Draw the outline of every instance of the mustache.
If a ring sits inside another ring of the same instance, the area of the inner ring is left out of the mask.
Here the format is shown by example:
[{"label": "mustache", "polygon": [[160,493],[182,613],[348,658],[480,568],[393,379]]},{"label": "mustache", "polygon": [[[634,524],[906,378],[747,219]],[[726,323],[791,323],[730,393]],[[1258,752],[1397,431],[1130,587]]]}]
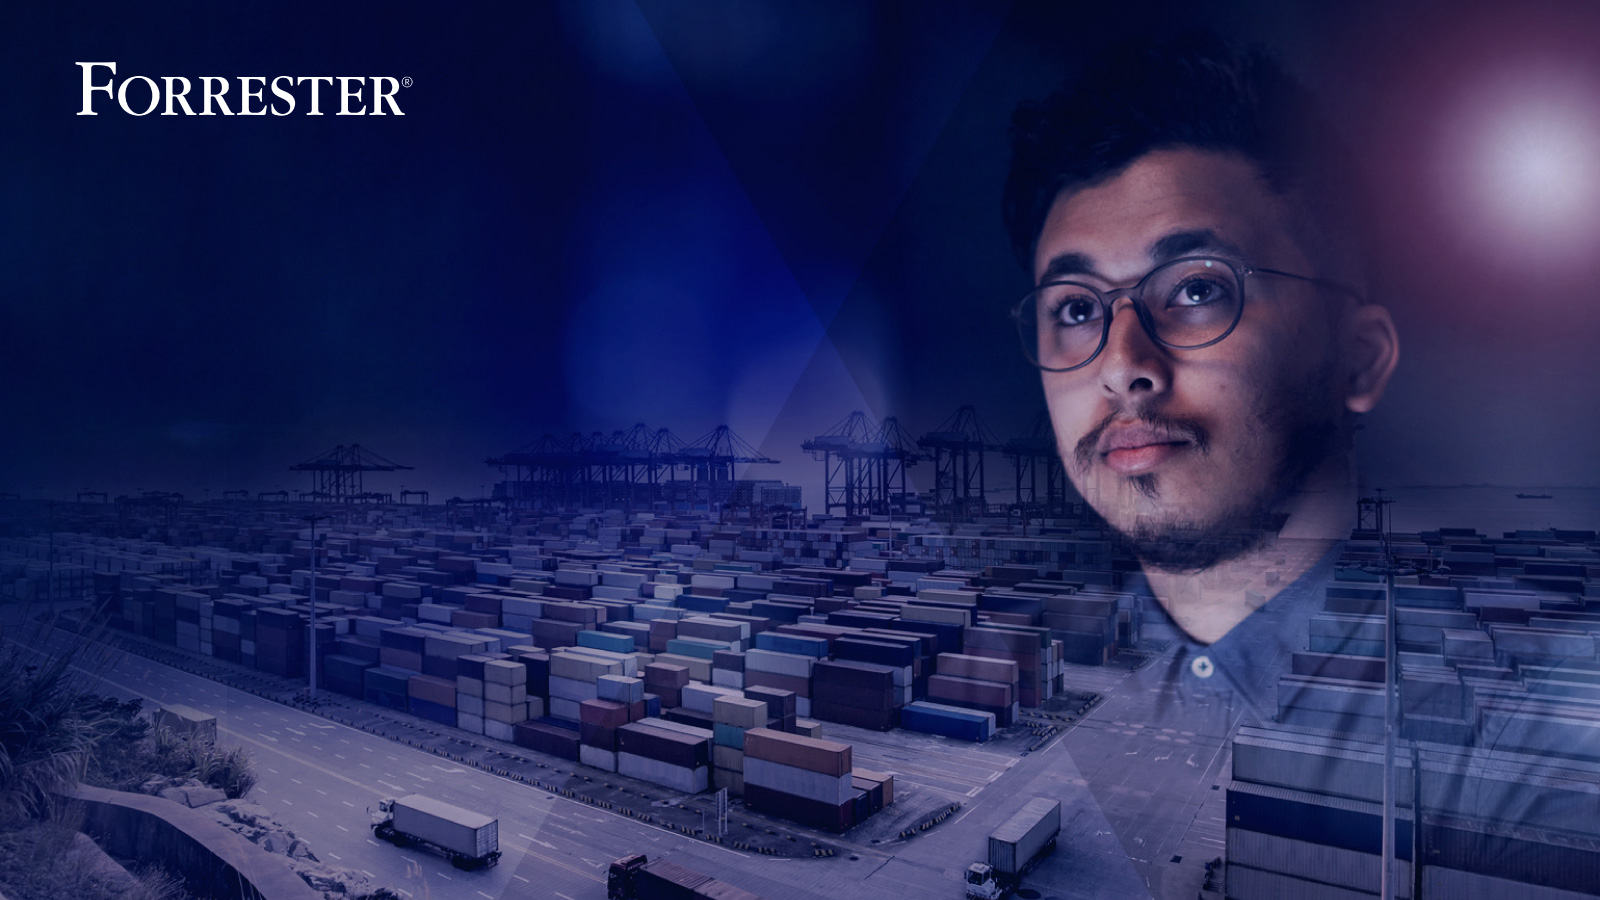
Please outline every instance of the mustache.
[{"label": "mustache", "polygon": [[[1209,431],[1197,420],[1175,417],[1165,417],[1148,410],[1139,410],[1133,419],[1140,424],[1164,430],[1175,438],[1190,441],[1203,455],[1209,449]],[[1074,448],[1073,458],[1080,473],[1087,473],[1098,454],[1098,448],[1104,432],[1123,415],[1119,410],[1108,414],[1077,442]]]}]

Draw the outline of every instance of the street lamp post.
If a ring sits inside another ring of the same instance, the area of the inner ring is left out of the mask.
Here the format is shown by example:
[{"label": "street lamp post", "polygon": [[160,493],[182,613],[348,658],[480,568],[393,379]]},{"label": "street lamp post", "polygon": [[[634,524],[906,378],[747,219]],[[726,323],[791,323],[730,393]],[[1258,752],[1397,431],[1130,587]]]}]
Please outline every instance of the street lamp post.
[{"label": "street lamp post", "polygon": [[308,649],[309,697],[314,700],[317,692],[317,596],[317,560],[316,523],[329,517],[320,515],[309,515],[301,518],[310,523],[310,535],[311,557],[309,594],[310,598],[310,613],[308,627]]}]

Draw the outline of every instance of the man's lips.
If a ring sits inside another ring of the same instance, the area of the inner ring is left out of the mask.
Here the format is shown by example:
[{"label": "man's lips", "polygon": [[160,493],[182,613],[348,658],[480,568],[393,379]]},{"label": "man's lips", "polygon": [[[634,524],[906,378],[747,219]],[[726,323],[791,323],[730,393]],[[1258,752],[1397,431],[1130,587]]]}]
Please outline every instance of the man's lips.
[{"label": "man's lips", "polygon": [[1162,463],[1194,446],[1192,439],[1181,430],[1142,423],[1131,423],[1124,425],[1113,425],[1102,433],[1097,448],[1101,457],[1110,469],[1122,475],[1135,475],[1149,471]]},{"label": "man's lips", "polygon": [[1188,418],[1118,414],[1113,413],[1100,421],[1075,444],[1071,458],[1078,472],[1086,476],[1098,460],[1117,473],[1131,476],[1149,471],[1172,457],[1191,451],[1206,455],[1210,441],[1209,432],[1200,421]]}]

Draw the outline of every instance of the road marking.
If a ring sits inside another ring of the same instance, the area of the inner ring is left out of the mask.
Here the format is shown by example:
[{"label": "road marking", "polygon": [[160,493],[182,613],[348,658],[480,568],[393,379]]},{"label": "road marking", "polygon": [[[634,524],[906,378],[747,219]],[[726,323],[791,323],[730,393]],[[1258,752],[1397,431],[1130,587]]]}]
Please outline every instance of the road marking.
[{"label": "road marking", "polygon": [[[335,828],[339,828],[342,831],[348,832],[350,830],[341,825],[336,824]],[[331,852],[330,855],[332,855]]]},{"label": "road marking", "polygon": [[298,779],[296,779],[291,777],[291,781],[297,784],[304,784]]},{"label": "road marking", "polygon": [[268,767],[267,771],[271,772],[273,774],[279,774],[276,770],[269,767]]},{"label": "road marking", "polygon": [[293,806],[292,802],[285,799],[281,799],[280,802],[285,803],[283,804]]},{"label": "road marking", "polygon": [[493,896],[480,890],[480,891],[475,892],[484,897],[488,900],[495,900],[497,899]]},{"label": "road marking", "polygon": [[437,873],[438,877],[442,878],[445,880],[453,880],[447,875],[441,871]]},{"label": "road marking", "polygon": [[328,854],[330,858],[337,860],[342,860],[342,858],[336,854],[329,852]]},{"label": "road marking", "polygon": [[319,818],[321,817],[317,814],[308,810],[307,814],[315,818]]},{"label": "road marking", "polygon": [[523,881],[526,883],[531,883],[529,879],[519,875],[513,874],[512,878],[513,877]]},{"label": "road marking", "polygon": [[334,756],[339,759],[346,759],[343,755],[335,753]]},{"label": "road marking", "polygon": [[556,896],[562,898],[562,900],[572,900],[574,899],[562,893],[558,892],[554,892]]},{"label": "road marking", "polygon": [[378,783],[397,792],[405,791],[405,788],[403,788],[390,782],[378,780]]},{"label": "road marking", "polygon": [[408,857],[401,853],[402,858],[411,863],[415,864],[419,864],[417,860],[410,857]]},{"label": "road marking", "polygon": [[[379,796],[384,793],[332,769],[323,766],[281,746],[268,746],[264,741],[281,745],[280,741],[270,735],[251,733],[220,725],[219,732],[231,735],[242,741],[256,745],[263,750],[278,754],[301,766],[313,769],[347,784],[354,788]],[[566,870],[584,879],[605,883],[592,873],[569,865],[565,860],[521,848],[513,848]],[[102,673],[95,673],[74,664],[74,669],[97,680],[112,685],[116,690],[144,698],[158,704],[162,699],[116,682],[109,682]],[[145,665],[139,671],[144,681],[148,682],[160,663],[141,661]],[[273,717],[285,722],[290,721],[288,715],[280,714]],[[367,842],[375,846],[381,846],[378,841],[367,838]],[[721,851],[737,856],[734,851],[719,847]],[[583,833],[572,829],[563,829],[578,836]],[[553,801],[557,798],[548,796],[534,798]],[[366,870],[360,870],[369,877],[376,878],[374,874]],[[396,889],[407,897],[415,896],[409,892]],[[341,800],[347,806],[355,809],[355,804]],[[258,792],[265,794],[271,792],[257,787]],[[362,747],[368,752],[376,752],[368,747]],[[548,849],[555,849],[552,845],[544,844]],[[560,895],[566,900],[573,900],[565,895]],[[566,801],[576,806],[576,801]],[[372,768],[361,762],[364,768]],[[606,821],[602,817],[595,821]],[[389,757],[398,761],[397,757]]]},{"label": "road marking", "polygon": [[324,796],[328,796],[327,792],[320,789],[315,789],[318,793]]}]

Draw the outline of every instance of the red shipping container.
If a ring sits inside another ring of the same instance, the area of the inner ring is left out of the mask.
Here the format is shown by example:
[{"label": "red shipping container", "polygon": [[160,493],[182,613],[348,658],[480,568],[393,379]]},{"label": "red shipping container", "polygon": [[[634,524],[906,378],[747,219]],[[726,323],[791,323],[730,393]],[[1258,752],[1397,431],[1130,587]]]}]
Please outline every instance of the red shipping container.
[{"label": "red shipping container", "polygon": [[744,751],[747,757],[757,758],[833,776],[847,775],[852,769],[852,747],[847,744],[795,735],[764,728],[746,730]]},{"label": "red shipping container", "polygon": [[579,704],[580,710],[580,722],[614,729],[628,723],[629,706],[616,702],[596,699],[583,701]]}]

